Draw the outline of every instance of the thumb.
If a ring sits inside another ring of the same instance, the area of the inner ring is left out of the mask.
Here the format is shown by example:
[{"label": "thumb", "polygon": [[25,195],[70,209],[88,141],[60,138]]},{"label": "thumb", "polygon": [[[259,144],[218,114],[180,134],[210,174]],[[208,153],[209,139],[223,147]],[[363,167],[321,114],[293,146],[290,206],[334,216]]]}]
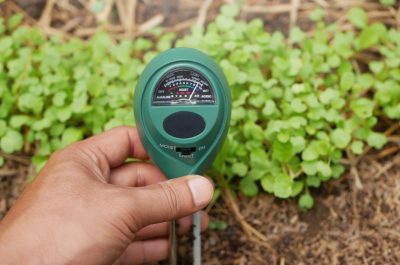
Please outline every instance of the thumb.
[{"label": "thumb", "polygon": [[134,188],[129,190],[129,194],[131,201],[131,211],[132,217],[138,227],[143,227],[152,224],[168,221],[190,215],[206,206],[211,200],[213,193],[213,185],[207,178],[197,175],[193,175],[174,179],[140,188]]}]

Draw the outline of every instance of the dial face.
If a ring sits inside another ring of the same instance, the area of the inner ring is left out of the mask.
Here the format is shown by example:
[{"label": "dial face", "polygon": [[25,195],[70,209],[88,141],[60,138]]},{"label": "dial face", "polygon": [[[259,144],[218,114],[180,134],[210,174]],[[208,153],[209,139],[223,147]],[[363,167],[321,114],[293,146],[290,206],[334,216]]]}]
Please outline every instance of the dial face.
[{"label": "dial face", "polygon": [[153,94],[152,103],[154,105],[204,105],[215,104],[216,100],[214,91],[208,79],[198,71],[188,68],[178,68],[166,73],[157,84],[156,88]]}]

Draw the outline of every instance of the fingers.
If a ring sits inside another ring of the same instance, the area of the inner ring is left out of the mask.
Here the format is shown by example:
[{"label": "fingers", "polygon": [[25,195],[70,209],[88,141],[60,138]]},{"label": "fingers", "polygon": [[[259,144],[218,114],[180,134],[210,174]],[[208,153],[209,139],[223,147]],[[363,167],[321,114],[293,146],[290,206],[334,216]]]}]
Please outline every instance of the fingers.
[{"label": "fingers", "polygon": [[128,246],[128,247],[119,259],[115,264],[122,265],[129,265],[158,262],[167,258],[169,254],[169,243],[167,239],[154,239],[156,240],[142,241],[134,242]]},{"label": "fingers", "polygon": [[125,203],[131,206],[127,210],[130,215],[132,225],[136,225],[131,229],[137,230],[148,225],[168,221],[190,215],[206,206],[212,198],[213,190],[213,185],[207,178],[200,176],[187,176],[139,188],[127,188],[124,198],[129,201]]},{"label": "fingers", "polygon": [[77,143],[71,146],[76,151],[82,150],[81,154],[89,154],[91,160],[97,163],[107,163],[107,165],[97,165],[101,168],[107,167],[112,168],[120,165],[129,157],[135,157],[141,159],[146,159],[147,155],[140,141],[137,129],[132,127],[122,126],[110,130]]},{"label": "fingers", "polygon": [[[121,265],[130,264],[139,264],[157,262],[166,259],[169,255],[169,244],[168,239],[155,239],[143,241],[136,241],[131,243],[119,259],[115,264]],[[142,240],[156,237],[163,237],[168,235],[169,229],[169,223],[158,224],[150,225],[138,232],[136,239]],[[191,215],[183,218],[178,221],[178,236],[188,232],[192,226]],[[206,229],[208,224],[208,217],[205,212],[201,212],[201,221],[202,219],[201,228],[203,232]]]},{"label": "fingers", "polygon": [[[146,240],[155,238],[166,237],[169,235],[169,223],[165,222],[164,223],[154,224],[145,227],[138,232],[135,237],[135,240]],[[187,216],[182,218],[177,221],[177,235],[183,235],[189,232],[192,228],[193,221],[192,220],[192,216]],[[201,211],[201,231],[205,231],[207,228],[209,219],[207,214],[203,211]]]},{"label": "fingers", "polygon": [[161,171],[154,165],[146,163],[129,163],[116,168],[111,171],[111,174],[109,179],[109,183],[121,186],[134,187],[141,187],[161,182],[167,180]]}]

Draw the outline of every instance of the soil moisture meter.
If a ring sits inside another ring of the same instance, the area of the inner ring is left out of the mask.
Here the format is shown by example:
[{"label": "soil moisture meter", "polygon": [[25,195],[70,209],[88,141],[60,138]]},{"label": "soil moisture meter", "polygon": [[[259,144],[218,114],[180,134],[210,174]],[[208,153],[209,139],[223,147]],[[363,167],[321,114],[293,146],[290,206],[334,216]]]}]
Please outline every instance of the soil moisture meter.
[{"label": "soil moisture meter", "polygon": [[[192,174],[202,174],[206,172],[222,145],[227,133],[230,120],[231,104],[230,92],[223,72],[211,58],[198,50],[186,48],[175,48],[162,53],[153,59],[147,66],[142,73],[135,90],[134,101],[134,109],[136,122],[141,140],[150,157],[168,178],[174,178]],[[198,212],[194,217],[194,264],[201,264],[200,237],[200,216]],[[173,221],[170,234],[171,246],[170,264],[176,265],[176,250],[175,225]]]}]

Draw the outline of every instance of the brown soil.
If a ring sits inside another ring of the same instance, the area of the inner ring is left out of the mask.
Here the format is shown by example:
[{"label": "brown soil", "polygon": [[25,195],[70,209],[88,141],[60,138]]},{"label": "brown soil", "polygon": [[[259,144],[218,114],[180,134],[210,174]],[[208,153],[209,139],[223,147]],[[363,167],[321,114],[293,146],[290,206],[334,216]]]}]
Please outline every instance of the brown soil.
[{"label": "brown soil", "polygon": [[[240,196],[238,200],[242,214],[248,222],[268,238],[268,244],[272,246],[273,252],[259,244],[252,242],[244,233],[237,220],[221,201],[210,213],[212,219],[224,220],[229,224],[228,228],[223,232],[209,231],[204,236],[204,248],[205,264],[314,264],[400,264],[400,194],[400,154],[382,163],[373,160],[366,159],[357,167],[364,188],[360,190],[355,188],[353,175],[348,174],[337,181],[330,181],[318,190],[314,190],[315,205],[312,210],[305,212],[299,209],[296,202],[292,200],[284,201],[275,198],[269,195],[264,195],[253,198],[247,198]],[[185,243],[190,244],[186,239]]]},{"label": "brown soil", "polygon": [[5,158],[5,162],[4,166],[0,168],[0,220],[2,219],[18,197],[25,186],[27,182],[26,180],[28,175],[30,161],[26,156],[7,155],[0,152],[0,156],[2,156]]},{"label": "brown soil", "polygon": [[[212,220],[223,221],[229,225],[224,231],[208,231],[203,236],[203,260],[206,265],[223,264],[281,264],[400,264],[400,164],[400,154],[397,153],[381,161],[372,155],[366,156],[352,173],[348,173],[340,179],[326,183],[320,188],[312,191],[315,199],[315,207],[307,212],[300,210],[295,200],[279,200],[270,195],[263,194],[255,198],[249,198],[239,195],[236,200],[243,218],[268,240],[262,242],[254,235],[249,236],[248,229],[242,228],[243,221],[232,212],[232,201],[221,199],[209,212]],[[136,22],[141,25],[158,14],[163,14],[165,19],[161,24],[171,30],[182,32],[187,31],[197,18],[199,9],[204,1],[155,1],[139,1]],[[19,156],[6,156],[6,164],[0,170],[0,219],[6,214],[26,184],[26,178],[32,171],[29,167],[29,157]],[[327,12],[327,20],[340,20],[348,3],[357,1],[302,0],[294,22],[306,29],[310,26],[307,17],[308,12],[319,3]],[[280,30],[287,32],[294,17],[287,10],[275,13],[265,12],[245,12],[240,16],[245,19],[260,17],[265,21],[267,30]],[[34,25],[39,21],[45,4],[44,0],[29,1],[25,0],[8,1],[6,11],[16,12],[15,1],[29,17],[26,22]],[[66,23],[78,14],[58,7],[53,10],[50,26],[57,30],[62,30]],[[385,13],[375,11],[380,8],[375,1],[367,1],[365,5],[374,20],[381,20],[390,25],[396,26],[396,22]],[[179,252],[181,264],[191,264],[191,237],[180,238]],[[260,0],[247,0],[248,6],[265,6],[285,8],[298,1],[273,0],[267,2]],[[96,20],[85,12],[80,11],[79,16],[90,17],[75,27],[68,28],[66,33],[73,35],[83,26],[89,28],[96,26]],[[224,1],[215,0],[207,13],[206,19],[211,20],[217,13],[217,9]],[[359,174],[363,189],[356,188],[354,174]],[[118,24],[118,15],[109,19]],[[324,7],[323,4],[335,2],[333,6]],[[61,2],[83,2],[65,0]],[[111,32],[117,36],[122,32]],[[55,31],[46,31],[51,35]],[[175,13],[180,15],[170,16]]]},{"label": "brown soil", "polygon": [[[269,239],[264,245],[246,234],[238,220],[229,209],[232,206],[221,199],[209,213],[212,221],[225,221],[229,226],[223,231],[210,230],[203,235],[203,264],[208,265],[227,264],[225,265],[238,264],[258,265],[265,264],[371,264],[400,264],[400,173],[400,153],[384,161],[379,161],[366,157],[357,168],[363,188],[358,190],[354,184],[354,177],[349,173],[338,180],[328,182],[320,188],[312,191],[316,202],[314,208],[306,212],[299,209],[295,200],[280,200],[265,194],[253,198],[249,198],[239,195],[237,201],[242,214],[247,222]],[[7,157],[6,165],[0,170],[0,220],[12,205],[26,183],[28,168],[25,157]],[[189,236],[180,239],[179,250],[181,264],[191,264],[191,240]]]}]

